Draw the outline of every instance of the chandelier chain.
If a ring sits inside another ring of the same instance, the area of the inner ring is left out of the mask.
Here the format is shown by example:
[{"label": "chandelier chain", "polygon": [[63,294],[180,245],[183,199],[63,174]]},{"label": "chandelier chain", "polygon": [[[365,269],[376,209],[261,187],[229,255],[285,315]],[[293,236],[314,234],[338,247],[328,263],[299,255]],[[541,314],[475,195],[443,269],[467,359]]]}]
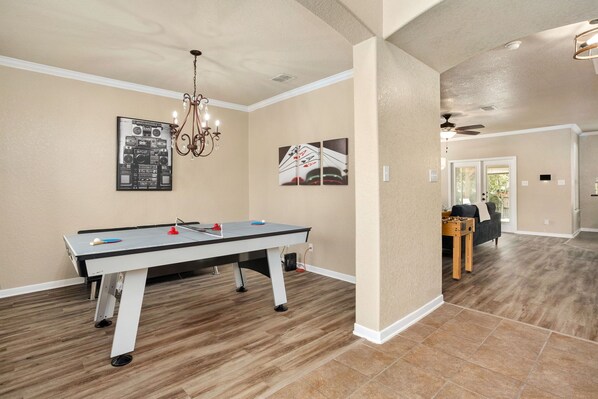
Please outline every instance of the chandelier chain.
[{"label": "chandelier chain", "polygon": [[197,55],[195,55],[194,62],[194,77],[193,81],[194,87],[193,99],[197,98],[196,97],[196,77],[197,71],[196,73],[197,67],[196,68],[197,60]]}]

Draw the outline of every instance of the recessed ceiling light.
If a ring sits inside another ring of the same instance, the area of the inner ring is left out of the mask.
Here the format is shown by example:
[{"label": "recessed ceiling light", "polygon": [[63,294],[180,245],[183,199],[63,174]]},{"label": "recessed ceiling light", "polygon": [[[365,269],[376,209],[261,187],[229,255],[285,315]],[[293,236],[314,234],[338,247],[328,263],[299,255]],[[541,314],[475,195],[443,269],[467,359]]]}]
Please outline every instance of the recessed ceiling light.
[{"label": "recessed ceiling light", "polygon": [[505,44],[504,47],[509,50],[517,50],[520,46],[522,42],[518,40],[514,41],[512,41]]},{"label": "recessed ceiling light", "polygon": [[588,22],[591,24],[598,24],[598,18],[594,19],[593,19]]},{"label": "recessed ceiling light", "polygon": [[493,105],[489,105],[491,106],[483,106],[479,108],[483,110],[486,111],[493,111],[497,110],[497,107]]}]

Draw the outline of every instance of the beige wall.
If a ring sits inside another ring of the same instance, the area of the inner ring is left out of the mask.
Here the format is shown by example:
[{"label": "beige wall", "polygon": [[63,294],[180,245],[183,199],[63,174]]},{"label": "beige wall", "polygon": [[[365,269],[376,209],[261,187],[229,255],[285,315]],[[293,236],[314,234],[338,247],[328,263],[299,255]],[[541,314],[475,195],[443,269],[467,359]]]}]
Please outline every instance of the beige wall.
[{"label": "beige wall", "polygon": [[441,208],[440,195],[440,184],[428,182],[429,169],[440,170],[439,162],[436,117],[440,113],[438,100],[440,96],[439,73],[388,42],[382,42],[379,48],[378,81],[379,147],[379,170],[385,165],[390,165],[390,181],[380,183],[381,291],[381,328],[386,327],[441,295],[441,235],[437,212]]},{"label": "beige wall", "polygon": [[[283,101],[251,112],[249,116],[249,217],[255,219],[310,226],[312,230],[308,240],[314,244],[314,252],[307,256],[307,264],[352,276],[355,276],[355,228],[354,173],[353,84],[351,79]],[[278,147],[326,140],[338,138],[349,138],[349,186],[278,186]],[[302,257],[304,252],[304,245],[290,249]]]},{"label": "beige wall", "polygon": [[380,190],[378,112],[378,75],[377,71],[378,59],[378,39],[372,38],[354,46],[353,57],[355,120],[355,160],[359,166],[355,172],[355,207],[356,231],[360,232],[356,240],[356,324],[375,330],[380,330],[380,318],[381,314],[380,281],[381,277],[380,262]]},{"label": "beige wall", "polygon": [[[439,184],[428,182],[428,170],[433,169],[439,171],[439,145],[436,122],[439,112],[439,74],[393,45],[378,38],[373,38],[354,47],[354,76],[356,91],[356,149],[359,162],[356,190],[356,224],[358,234],[367,231],[367,235],[357,237],[357,291],[356,324],[376,331],[381,331],[441,295],[441,239],[438,213],[441,206]],[[383,165],[390,166],[390,181],[383,183],[381,173]]]},{"label": "beige wall", "polygon": [[223,134],[219,151],[204,159],[183,158],[175,155],[173,169],[173,192],[119,192],[115,191],[116,161],[116,116],[125,116],[169,122],[173,110],[180,109],[181,101],[96,85],[0,66],[0,83],[3,101],[0,111],[2,130],[0,134],[0,168],[2,236],[0,240],[0,289],[10,288],[77,277],[66,255],[61,236],[84,229],[171,222],[177,217],[208,222],[246,220],[248,216],[248,126],[248,115],[242,112],[211,107],[212,116],[222,121]]},{"label": "beige wall", "polygon": [[[442,192],[443,204],[449,204],[448,195],[448,162],[452,160],[464,160],[486,158],[515,156],[517,161],[517,205],[518,231],[561,234],[573,234],[572,200],[571,135],[575,134],[569,129],[558,130],[490,138],[448,142],[447,167],[442,172]],[[552,174],[551,182],[540,182],[539,174]],[[564,186],[558,186],[557,181],[561,179],[566,181]],[[525,180],[529,182],[527,187],[520,184]],[[550,225],[544,225],[544,219],[549,219]],[[441,156],[445,155],[443,143]]]},{"label": "beige wall", "polygon": [[592,197],[591,194],[596,194],[595,189],[595,183],[598,179],[598,134],[579,137],[580,151],[580,199],[581,221],[581,228],[598,229],[598,197]]}]

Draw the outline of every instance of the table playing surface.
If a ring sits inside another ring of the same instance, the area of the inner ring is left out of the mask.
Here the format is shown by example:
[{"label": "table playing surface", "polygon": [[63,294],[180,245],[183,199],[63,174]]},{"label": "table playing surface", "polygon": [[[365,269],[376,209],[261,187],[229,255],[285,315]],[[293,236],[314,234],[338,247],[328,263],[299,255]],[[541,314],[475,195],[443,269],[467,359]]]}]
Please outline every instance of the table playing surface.
[{"label": "table playing surface", "polygon": [[[81,260],[139,252],[150,249],[165,249],[210,244],[269,236],[299,232],[309,231],[311,228],[275,223],[266,223],[262,225],[256,225],[246,222],[238,222],[222,223],[222,231],[215,231],[209,230],[214,224],[189,224],[188,227],[207,229],[208,234],[190,229],[180,225],[176,228],[180,234],[172,235],[167,234],[172,226],[121,230],[79,234],[67,235],[63,236],[73,256]],[[119,242],[97,245],[89,245],[96,238],[104,239],[109,238],[117,238],[123,240]],[[215,237],[221,233],[223,233],[223,237]]]}]

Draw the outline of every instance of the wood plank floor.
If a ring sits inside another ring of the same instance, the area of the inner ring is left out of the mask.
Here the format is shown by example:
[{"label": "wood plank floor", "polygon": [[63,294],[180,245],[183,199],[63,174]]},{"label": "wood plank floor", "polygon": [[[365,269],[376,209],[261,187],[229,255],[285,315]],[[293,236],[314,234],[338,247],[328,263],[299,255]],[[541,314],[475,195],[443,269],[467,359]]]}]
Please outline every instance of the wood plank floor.
[{"label": "wood plank floor", "polygon": [[[322,398],[412,397],[420,389],[438,397],[487,397],[488,380],[512,384],[509,398],[537,397],[547,386],[552,394],[544,397],[597,397],[598,380],[583,376],[598,369],[598,344],[571,338],[572,351],[556,333],[517,326],[501,318],[474,314],[461,307],[446,305],[382,346],[368,343],[352,334],[355,315],[355,285],[309,273],[285,273],[289,312],[274,313],[270,281],[257,273],[247,272],[249,292],[242,294],[235,293],[231,267],[222,267],[219,277],[211,274],[147,285],[133,364],[117,369],[108,364],[114,328],[93,329],[94,302],[87,300],[88,288],[77,286],[0,299],[0,398],[242,398],[285,397]],[[474,248],[474,274],[464,273],[461,282],[451,280],[451,257],[442,258],[445,301],[587,339],[597,341],[598,299],[598,253],[564,245],[565,239],[525,236],[503,235],[497,247],[489,243]],[[434,374],[440,360],[455,361],[447,355],[460,358],[450,375]],[[528,331],[534,351],[524,346],[516,354],[506,348],[522,344],[522,330]],[[528,354],[531,362],[510,359]],[[514,364],[518,365],[515,381],[510,380]]]},{"label": "wood plank floor", "polygon": [[[598,341],[598,252],[566,245],[567,239],[523,235],[503,234],[497,246],[492,243],[487,243],[474,247],[474,272],[470,274],[464,272],[460,281],[456,281],[451,278],[452,257],[443,255],[443,292],[445,301],[451,303],[504,317],[590,340]],[[598,233],[594,238],[598,240]]]},{"label": "wood plank floor", "polygon": [[257,397],[322,364],[359,339],[352,334],[354,319],[354,285],[309,273],[285,273],[289,310],[284,313],[274,312],[270,280],[252,271],[247,271],[248,293],[236,294],[231,267],[222,267],[220,276],[206,275],[147,286],[133,361],[130,365],[120,368],[110,367],[109,356],[114,328],[98,329],[93,328],[94,302],[85,299],[88,293],[84,287],[76,286],[0,299],[0,397],[5,398],[121,398],[186,398]]}]

